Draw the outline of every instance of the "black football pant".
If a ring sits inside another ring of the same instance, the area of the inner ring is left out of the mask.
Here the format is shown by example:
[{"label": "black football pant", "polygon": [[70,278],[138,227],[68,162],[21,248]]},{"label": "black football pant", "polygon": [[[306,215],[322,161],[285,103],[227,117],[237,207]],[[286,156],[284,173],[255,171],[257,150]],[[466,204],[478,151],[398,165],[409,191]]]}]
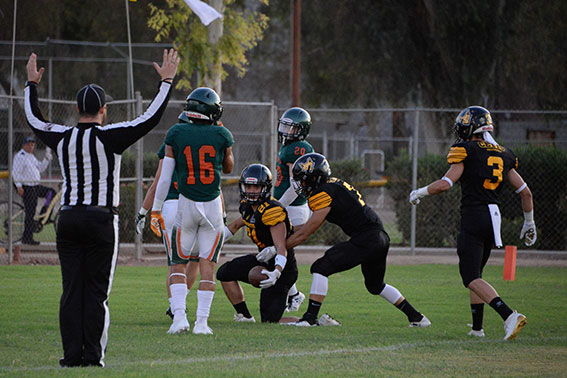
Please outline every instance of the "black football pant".
[{"label": "black football pant", "polygon": [[64,357],[60,362],[62,366],[99,365],[104,366],[103,361],[108,338],[109,317],[108,300],[113,278],[118,252],[118,215],[107,208],[88,206],[80,206],[74,207],[62,206],[57,229],[57,248],[61,266],[63,291],[60,302],[60,329],[64,353]]},{"label": "black football pant", "polygon": [[374,295],[380,294],[385,286],[384,279],[386,268],[386,262],[389,249],[390,240],[388,235],[384,230],[376,228],[360,232],[352,236],[348,241],[339,243],[329,249],[325,252],[324,256],[316,260],[311,267],[311,273],[317,273],[327,277],[333,274],[349,270],[360,265],[366,287],[369,292]]},{"label": "black football pant", "polygon": [[33,232],[35,227],[35,223],[34,219],[38,200],[39,197],[46,198],[46,204],[43,206],[48,206],[55,193],[53,189],[42,185],[30,186],[23,185],[24,193],[23,198],[25,214],[24,230],[22,238],[24,242],[33,240]]},{"label": "black football pant", "polygon": [[[261,322],[267,322],[276,323],[281,319],[287,304],[287,297],[289,290],[297,280],[298,274],[297,264],[294,256],[288,253],[288,257],[286,265],[275,285],[266,289],[261,289],[260,300],[260,304]],[[265,266],[267,270],[272,271],[275,267],[275,258],[273,258],[267,263],[262,263],[256,260],[256,254],[250,254],[233,259],[223,264],[217,271],[217,279],[224,282],[231,281],[239,281],[249,283],[248,276],[248,272],[254,267],[260,265]]]}]

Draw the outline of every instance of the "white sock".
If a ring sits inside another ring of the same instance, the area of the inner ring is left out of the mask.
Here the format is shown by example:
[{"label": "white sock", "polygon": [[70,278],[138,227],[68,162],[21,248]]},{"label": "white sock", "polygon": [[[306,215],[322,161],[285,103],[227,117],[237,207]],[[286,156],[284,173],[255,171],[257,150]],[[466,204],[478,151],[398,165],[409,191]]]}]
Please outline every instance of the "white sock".
[{"label": "white sock", "polygon": [[207,321],[210,313],[210,310],[214,294],[214,291],[199,290],[197,291],[198,303],[196,313],[196,320],[195,324],[203,324],[207,325]]},{"label": "white sock", "polygon": [[394,304],[402,297],[402,294],[394,287],[387,284],[385,284],[385,286],[381,293],[379,295],[388,301],[389,303]]},{"label": "white sock", "polygon": [[288,294],[288,296],[293,296],[297,294],[298,292],[298,291],[295,284],[293,284],[293,286],[289,289]]},{"label": "white sock", "polygon": [[185,283],[181,284],[171,284],[170,287],[171,294],[170,303],[171,310],[174,315],[174,320],[179,317],[183,317],[187,315],[185,315],[186,305],[187,287]]},{"label": "white sock", "polygon": [[322,275],[317,273],[313,273],[312,285],[311,287],[310,294],[321,295],[325,296],[327,295],[328,287],[328,277],[326,277]]}]

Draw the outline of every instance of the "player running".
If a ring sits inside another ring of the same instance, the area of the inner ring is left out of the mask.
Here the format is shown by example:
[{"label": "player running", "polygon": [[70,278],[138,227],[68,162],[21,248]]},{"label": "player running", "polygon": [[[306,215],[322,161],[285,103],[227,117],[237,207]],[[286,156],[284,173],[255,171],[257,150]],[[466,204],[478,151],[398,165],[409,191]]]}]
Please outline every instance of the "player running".
[{"label": "player running", "polygon": [[266,269],[261,272],[269,277],[260,283],[261,290],[260,301],[261,322],[277,322],[284,323],[297,321],[297,317],[281,318],[287,303],[288,290],[297,281],[298,271],[293,249],[286,249],[286,238],[293,232],[293,228],[285,208],[271,196],[272,180],[272,174],[266,166],[259,164],[251,164],[242,171],[239,182],[239,187],[241,200],[239,210],[241,216],[225,228],[225,240],[231,237],[241,228],[245,225],[249,237],[258,246],[258,250],[268,246],[273,246],[276,252],[275,256],[265,262],[258,262],[255,254],[250,254],[236,258],[222,265],[217,272],[217,279],[221,281],[224,291],[237,313],[233,316],[236,322],[256,322],[247,307],[242,288],[238,281],[249,283],[248,276],[250,269],[258,265],[263,265]]},{"label": "player running", "polygon": [[343,180],[332,177],[328,161],[324,156],[316,153],[309,153],[297,159],[292,169],[293,179],[298,183],[297,190],[299,195],[308,199],[308,205],[313,213],[305,225],[287,239],[287,248],[292,248],[302,243],[320,227],[325,220],[337,225],[351,238],[347,241],[337,244],[325,252],[324,256],[316,260],[311,266],[313,276],[308,308],[301,319],[295,324],[299,326],[314,326],[319,324],[317,317],[328,290],[328,277],[333,274],[348,270],[360,265],[367,290],[374,295],[379,295],[402,311],[407,317],[411,327],[429,327],[431,322],[410,304],[395,287],[384,283],[386,263],[390,240],[377,214],[367,205],[359,192],[352,186]]},{"label": "player running", "polygon": [[170,184],[173,171],[177,173],[179,196],[178,209],[175,224],[172,230],[171,250],[173,266],[170,278],[174,321],[168,333],[179,333],[189,331],[189,326],[185,313],[187,291],[185,269],[186,262],[190,257],[190,252],[198,237],[200,281],[197,294],[198,300],[195,325],[193,329],[193,334],[213,334],[212,330],[207,324],[215,289],[214,272],[223,243],[223,231],[224,227],[222,203],[220,192],[220,174],[233,172],[234,160],[231,147],[234,141],[231,133],[219,123],[223,108],[218,94],[210,88],[203,87],[195,89],[187,98],[185,111],[179,117],[179,122],[170,128],[165,139],[166,148],[159,180],[152,209],[151,230],[160,237],[164,228],[164,221],[161,214],[162,206]]},{"label": "player running", "polygon": [[504,320],[505,340],[514,339],[526,323],[526,317],[510,309],[490,284],[482,278],[482,271],[489,258],[493,244],[502,248],[500,230],[501,220],[498,197],[503,179],[507,179],[520,196],[524,215],[524,224],[519,238],[526,238],[525,243],[528,247],[535,243],[537,236],[533,215],[533,202],[531,192],[522,178],[516,171],[518,164],[517,158],[512,151],[498,144],[489,133],[493,131],[492,119],[488,110],[479,106],[471,106],[461,111],[455,121],[454,130],[459,142],[452,146],[447,157],[450,168],[442,178],[425,187],[412,191],[409,200],[413,205],[417,205],[422,197],[429,195],[436,195],[448,190],[460,179],[462,196],[461,203],[461,226],[457,241],[457,253],[459,257],[459,270],[464,286],[470,290],[470,300],[473,323],[472,329],[468,334],[472,336],[484,337],[483,324],[484,303],[488,303]]},{"label": "player running", "polygon": [[[293,188],[291,170],[294,162],[301,156],[307,153],[313,152],[313,147],[305,140],[309,133],[312,123],[310,113],[299,107],[294,107],[285,111],[279,121],[278,128],[278,140],[281,145],[277,158],[277,179],[274,188],[274,196],[286,209],[293,226],[296,231],[306,223],[311,213],[305,199],[298,196]],[[305,299],[305,295],[297,290],[295,283],[289,290],[286,311],[298,311]],[[257,260],[265,262],[274,256],[266,253],[258,253]]]}]

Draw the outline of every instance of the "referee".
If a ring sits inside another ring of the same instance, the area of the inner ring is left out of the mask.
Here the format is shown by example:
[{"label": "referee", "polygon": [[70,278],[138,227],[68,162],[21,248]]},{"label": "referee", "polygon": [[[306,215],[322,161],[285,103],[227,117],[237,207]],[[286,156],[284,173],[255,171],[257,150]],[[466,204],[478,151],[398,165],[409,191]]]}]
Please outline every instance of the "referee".
[{"label": "referee", "polygon": [[179,61],[176,50],[164,50],[162,65],[153,64],[161,79],[158,92],[145,112],[135,120],[103,126],[107,116],[106,101],[110,100],[100,86],[91,83],[77,92],[77,106],[79,113],[79,123],[75,126],[65,126],[45,121],[38,106],[37,88],[45,68],[37,69],[36,54],[32,53],[26,66],[28,80],[25,90],[25,110],[27,122],[39,139],[57,153],[63,176],[63,191],[60,216],[57,229],[57,247],[62,273],[63,291],[60,302],[59,319],[64,355],[60,362],[61,367],[88,366],[103,366],[108,336],[109,319],[108,300],[112,284],[118,252],[118,215],[116,209],[119,203],[119,182],[121,154],[131,145],[157,125],[167,105]]}]

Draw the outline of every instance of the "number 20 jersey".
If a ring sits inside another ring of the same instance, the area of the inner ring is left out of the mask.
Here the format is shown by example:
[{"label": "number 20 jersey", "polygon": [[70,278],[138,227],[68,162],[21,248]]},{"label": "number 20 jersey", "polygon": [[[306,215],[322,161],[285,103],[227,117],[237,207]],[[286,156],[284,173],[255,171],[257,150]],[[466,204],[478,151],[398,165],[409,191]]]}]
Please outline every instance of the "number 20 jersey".
[{"label": "number 20 jersey", "polygon": [[232,134],[224,126],[194,123],[180,123],[170,127],[164,143],[172,147],[176,163],[175,170],[178,180],[178,192],[192,201],[205,202],[213,200],[220,195],[220,177],[226,148],[231,147],[234,142]]},{"label": "number 20 jersey", "polygon": [[499,145],[494,145],[485,141],[476,140],[458,143],[452,146],[447,156],[447,160],[449,164],[453,164],[464,163],[464,170],[460,179],[462,196],[461,206],[466,207],[489,204],[499,204],[498,196],[502,187],[501,183],[508,173],[513,168],[517,168],[518,164],[517,158],[511,150]]}]

